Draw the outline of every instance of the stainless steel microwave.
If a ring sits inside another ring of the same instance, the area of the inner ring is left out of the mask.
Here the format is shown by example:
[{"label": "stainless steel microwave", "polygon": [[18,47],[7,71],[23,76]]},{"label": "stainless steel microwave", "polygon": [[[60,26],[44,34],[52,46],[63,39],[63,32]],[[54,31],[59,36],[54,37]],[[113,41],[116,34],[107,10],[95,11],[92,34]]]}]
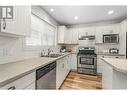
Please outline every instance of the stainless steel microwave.
[{"label": "stainless steel microwave", "polygon": [[106,34],[104,35],[103,36],[103,43],[119,43],[119,34]]}]

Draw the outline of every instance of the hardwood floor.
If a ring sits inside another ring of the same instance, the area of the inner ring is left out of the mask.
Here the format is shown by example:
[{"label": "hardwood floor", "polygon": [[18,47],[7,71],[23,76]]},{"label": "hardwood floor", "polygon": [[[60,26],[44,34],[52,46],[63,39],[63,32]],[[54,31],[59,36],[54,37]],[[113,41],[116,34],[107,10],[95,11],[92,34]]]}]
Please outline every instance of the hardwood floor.
[{"label": "hardwood floor", "polygon": [[91,75],[79,74],[76,72],[70,72],[69,74],[60,88],[60,89],[65,90],[63,89],[67,90],[72,89],[78,89],[76,90],[83,89],[102,89],[102,80],[101,75],[93,76]]}]

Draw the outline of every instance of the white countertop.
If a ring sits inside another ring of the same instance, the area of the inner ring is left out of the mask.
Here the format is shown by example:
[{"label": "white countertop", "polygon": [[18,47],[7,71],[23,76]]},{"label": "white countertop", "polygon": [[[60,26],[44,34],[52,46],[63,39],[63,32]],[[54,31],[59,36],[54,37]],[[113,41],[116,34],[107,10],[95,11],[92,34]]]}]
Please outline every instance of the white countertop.
[{"label": "white countertop", "polygon": [[119,71],[120,72],[127,73],[127,59],[123,59],[115,58],[102,58],[102,60],[109,64],[111,66],[112,66],[113,69]]},{"label": "white countertop", "polygon": [[95,54],[100,55],[113,56],[126,56],[123,54],[117,54],[105,53],[97,53]]},{"label": "white countertop", "polygon": [[56,58],[40,57],[36,58],[28,59],[21,61],[8,63],[4,64],[0,64],[0,87],[2,87],[2,86],[7,84],[19,78],[23,77],[23,76],[35,71],[39,68],[44,66],[59,59],[64,57],[70,54],[71,53],[65,53],[64,55]]}]

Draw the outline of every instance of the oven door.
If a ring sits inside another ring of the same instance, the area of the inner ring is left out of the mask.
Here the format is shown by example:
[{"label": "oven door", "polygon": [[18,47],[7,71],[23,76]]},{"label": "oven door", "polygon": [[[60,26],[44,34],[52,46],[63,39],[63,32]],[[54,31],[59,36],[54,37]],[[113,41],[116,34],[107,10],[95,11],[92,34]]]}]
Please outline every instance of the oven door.
[{"label": "oven door", "polygon": [[79,64],[86,65],[94,65],[94,58],[90,57],[80,57],[79,62]]}]

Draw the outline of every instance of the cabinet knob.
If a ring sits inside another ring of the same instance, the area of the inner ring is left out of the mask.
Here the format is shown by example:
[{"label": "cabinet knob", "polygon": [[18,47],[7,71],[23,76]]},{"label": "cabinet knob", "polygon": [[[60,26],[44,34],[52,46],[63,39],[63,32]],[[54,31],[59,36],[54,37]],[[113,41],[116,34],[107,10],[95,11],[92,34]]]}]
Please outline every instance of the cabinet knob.
[{"label": "cabinet knob", "polygon": [[9,86],[8,90],[15,90],[17,88],[14,86],[10,87]]}]

